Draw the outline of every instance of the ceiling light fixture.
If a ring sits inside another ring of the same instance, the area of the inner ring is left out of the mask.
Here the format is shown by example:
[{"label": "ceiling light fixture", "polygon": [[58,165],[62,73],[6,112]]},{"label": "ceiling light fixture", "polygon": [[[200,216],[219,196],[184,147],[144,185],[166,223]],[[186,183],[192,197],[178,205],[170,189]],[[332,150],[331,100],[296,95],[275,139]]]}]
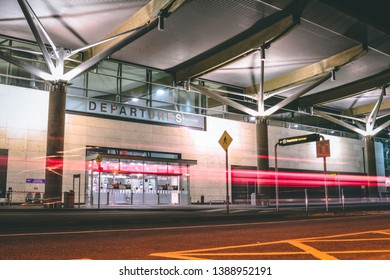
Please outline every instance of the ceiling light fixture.
[{"label": "ceiling light fixture", "polygon": [[158,29],[159,31],[163,31],[164,29],[164,20],[163,11],[161,11],[158,15]]},{"label": "ceiling light fixture", "polygon": [[165,93],[166,92],[162,89],[158,89],[156,92],[157,95],[160,96],[164,95]]},{"label": "ceiling light fixture", "polygon": [[336,70],[332,70],[331,73],[331,81],[335,81],[336,80],[335,71]]}]

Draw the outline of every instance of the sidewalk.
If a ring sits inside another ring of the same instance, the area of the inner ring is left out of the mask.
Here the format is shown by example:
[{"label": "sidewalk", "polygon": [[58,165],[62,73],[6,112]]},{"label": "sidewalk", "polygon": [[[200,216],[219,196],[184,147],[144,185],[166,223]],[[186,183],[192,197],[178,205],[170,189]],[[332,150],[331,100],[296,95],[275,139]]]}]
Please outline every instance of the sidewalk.
[{"label": "sidewalk", "polygon": [[[315,215],[346,215],[362,213],[367,211],[374,212],[381,211],[383,212],[390,211],[390,201],[372,202],[367,201],[363,202],[354,202],[343,205],[339,203],[329,203],[327,212],[324,202],[313,203],[306,208],[306,205],[301,203],[280,203],[278,212],[276,206],[272,204],[268,206],[258,205],[247,205],[239,204],[229,205],[229,214],[233,215],[246,214],[283,215],[287,214],[308,216]],[[226,204],[203,204],[179,205],[101,205],[100,210],[97,206],[93,207],[84,205],[75,205],[71,208],[46,208],[40,204],[14,204],[12,205],[0,205],[0,212],[15,212],[34,211],[38,212],[43,211],[160,211],[199,212],[203,212],[211,214],[227,214],[228,210]]]}]

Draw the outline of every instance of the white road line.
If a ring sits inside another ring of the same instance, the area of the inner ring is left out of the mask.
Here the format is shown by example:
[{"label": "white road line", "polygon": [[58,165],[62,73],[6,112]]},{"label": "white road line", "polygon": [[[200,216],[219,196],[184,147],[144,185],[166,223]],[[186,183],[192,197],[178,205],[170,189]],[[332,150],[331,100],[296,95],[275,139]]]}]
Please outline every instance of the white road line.
[{"label": "white road line", "polygon": [[219,212],[226,211],[226,209],[209,209],[205,210],[201,210],[201,212],[211,213],[214,212]]},{"label": "white road line", "polygon": [[[219,209],[213,209],[201,210],[200,212],[212,213],[215,212],[225,212],[228,210],[225,208],[221,208]],[[234,210],[230,209],[229,212],[230,213],[234,213],[247,212],[251,212],[251,210],[245,209],[240,209]]]},{"label": "white road line", "polygon": [[233,213],[248,212],[250,212],[250,210],[246,210],[245,209],[241,210],[231,210],[228,212]]},{"label": "white road line", "polygon": [[275,212],[275,210],[262,210],[260,211],[256,212],[258,213],[268,213]]}]

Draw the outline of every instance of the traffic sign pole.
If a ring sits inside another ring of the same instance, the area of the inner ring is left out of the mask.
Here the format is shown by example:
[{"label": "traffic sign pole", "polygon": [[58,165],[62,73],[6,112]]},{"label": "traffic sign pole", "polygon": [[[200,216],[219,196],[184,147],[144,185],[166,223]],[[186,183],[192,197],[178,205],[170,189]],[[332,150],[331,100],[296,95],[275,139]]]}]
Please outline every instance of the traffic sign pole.
[{"label": "traffic sign pole", "polygon": [[[330,211],[329,210],[328,199],[328,195],[327,178],[327,171],[326,156],[325,154],[321,155],[323,156],[324,176],[324,186],[325,198],[325,202],[326,212]],[[322,141],[325,141],[323,136],[322,135],[320,136]],[[328,150],[330,151],[329,147]]]},{"label": "traffic sign pole", "polygon": [[219,143],[226,153],[226,200],[227,210],[227,214],[229,214],[229,174],[228,155],[228,148],[233,140],[233,138],[226,132],[228,131],[224,131],[224,132],[219,140]]},{"label": "traffic sign pole", "polygon": [[228,161],[228,149],[226,149],[226,206],[227,214],[229,214],[229,178]]},{"label": "traffic sign pole", "polygon": [[101,167],[102,157],[99,153],[96,158],[96,160],[98,167],[98,209],[100,209],[100,204],[101,188]]},{"label": "traffic sign pole", "polygon": [[276,211],[279,212],[279,194],[278,177],[278,170],[277,153],[277,148],[279,144],[280,143],[276,143],[275,146],[275,197]]},{"label": "traffic sign pole", "polygon": [[99,171],[98,172],[98,209],[100,209],[100,195],[101,191],[100,189],[101,181],[101,177],[100,164],[98,167]]},{"label": "traffic sign pole", "polygon": [[330,147],[329,140],[325,140],[323,136],[317,133],[313,133],[315,134],[311,134],[293,137],[285,138],[281,138],[275,146],[275,167],[276,179],[275,183],[276,187],[275,186],[276,192],[276,207],[278,212],[279,206],[278,200],[279,200],[278,194],[277,173],[277,145],[284,146],[299,144],[310,142],[316,142],[317,158],[321,157],[323,158],[324,174],[324,185],[325,199],[326,213],[329,209],[328,200],[328,190],[326,176],[327,178],[327,172],[326,157],[330,157]]}]

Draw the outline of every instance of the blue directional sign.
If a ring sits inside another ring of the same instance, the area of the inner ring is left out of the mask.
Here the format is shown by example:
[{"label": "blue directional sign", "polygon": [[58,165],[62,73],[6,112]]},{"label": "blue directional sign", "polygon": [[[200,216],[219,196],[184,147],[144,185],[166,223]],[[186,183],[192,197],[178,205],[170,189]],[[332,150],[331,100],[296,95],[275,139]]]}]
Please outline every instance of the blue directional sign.
[{"label": "blue directional sign", "polygon": [[45,179],[41,179],[27,178],[26,181],[26,183],[33,184],[45,184]]}]

